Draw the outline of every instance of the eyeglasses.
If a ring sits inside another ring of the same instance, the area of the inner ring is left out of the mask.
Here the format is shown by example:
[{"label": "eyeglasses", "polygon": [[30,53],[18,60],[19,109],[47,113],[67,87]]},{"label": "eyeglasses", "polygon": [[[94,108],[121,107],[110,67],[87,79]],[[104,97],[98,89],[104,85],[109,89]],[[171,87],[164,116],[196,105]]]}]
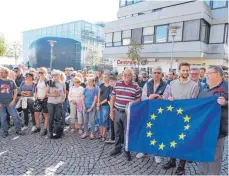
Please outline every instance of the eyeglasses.
[{"label": "eyeglasses", "polygon": [[214,73],[218,73],[216,72],[208,72],[207,75],[210,75]]},{"label": "eyeglasses", "polygon": [[143,79],[146,79],[148,77],[143,77]]},{"label": "eyeglasses", "polygon": [[39,74],[45,74],[43,72],[39,72]]},{"label": "eyeglasses", "polygon": [[16,73],[19,71],[15,70],[13,71]]},{"label": "eyeglasses", "polygon": [[71,77],[75,77],[77,75],[74,74],[72,75],[71,76]]},{"label": "eyeglasses", "polygon": [[161,72],[154,72],[154,74],[161,74]]},{"label": "eyeglasses", "polygon": [[199,73],[191,73],[189,74],[195,75],[199,75]]},{"label": "eyeglasses", "polygon": [[124,77],[128,77],[132,76],[132,74],[123,74]]},{"label": "eyeglasses", "polygon": [[51,76],[55,77],[59,75],[54,74]]},{"label": "eyeglasses", "polygon": [[78,80],[77,82],[73,82],[76,83],[80,83]]},{"label": "eyeglasses", "polygon": [[75,71],[73,70],[67,70],[70,71]]}]

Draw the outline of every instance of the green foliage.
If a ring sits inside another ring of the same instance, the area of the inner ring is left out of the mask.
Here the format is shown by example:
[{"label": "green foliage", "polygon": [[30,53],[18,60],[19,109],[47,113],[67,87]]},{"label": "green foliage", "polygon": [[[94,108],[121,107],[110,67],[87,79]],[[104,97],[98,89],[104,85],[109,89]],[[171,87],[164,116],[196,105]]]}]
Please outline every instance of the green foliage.
[{"label": "green foliage", "polygon": [[0,37],[0,56],[4,56],[6,52],[6,46],[4,37]]}]

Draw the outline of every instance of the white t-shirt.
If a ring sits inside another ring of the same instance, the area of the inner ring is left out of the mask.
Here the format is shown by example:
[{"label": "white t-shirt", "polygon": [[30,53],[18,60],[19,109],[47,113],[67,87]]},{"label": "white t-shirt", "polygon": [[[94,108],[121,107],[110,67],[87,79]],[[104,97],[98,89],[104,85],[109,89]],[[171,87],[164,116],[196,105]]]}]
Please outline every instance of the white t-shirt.
[{"label": "white t-shirt", "polygon": [[73,101],[79,101],[81,98],[83,94],[84,90],[84,88],[80,86],[80,87],[77,88],[73,86],[71,87],[70,88],[68,96],[69,101],[75,100]]},{"label": "white t-shirt", "polygon": [[40,81],[39,79],[37,86],[37,96],[40,100],[41,99],[45,98],[46,92],[46,86],[45,81]]}]

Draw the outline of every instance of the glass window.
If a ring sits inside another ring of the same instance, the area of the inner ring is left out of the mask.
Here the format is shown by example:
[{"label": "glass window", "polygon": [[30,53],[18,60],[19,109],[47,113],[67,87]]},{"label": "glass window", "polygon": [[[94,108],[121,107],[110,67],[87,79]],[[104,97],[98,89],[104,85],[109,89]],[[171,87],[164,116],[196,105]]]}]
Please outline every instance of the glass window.
[{"label": "glass window", "polygon": [[126,6],[126,0],[120,0],[120,7],[122,7]]},{"label": "glass window", "polygon": [[[175,34],[174,41],[182,41],[182,36],[183,26],[183,22],[179,22],[177,23],[173,23],[169,25],[169,41],[170,43],[173,39],[173,34],[174,34],[173,32],[175,31]],[[174,26],[176,29],[173,29]]]},{"label": "glass window", "polygon": [[225,29],[225,40],[224,38],[225,43],[229,44],[228,43],[228,24],[226,24]]},{"label": "glass window", "polygon": [[143,30],[143,35],[153,35],[154,33],[154,27],[153,26],[151,27],[144,27]]},{"label": "glass window", "polygon": [[121,42],[115,42],[114,41],[113,46],[121,46]]},{"label": "glass window", "polygon": [[105,46],[108,47],[112,47],[112,43],[106,43]]},{"label": "glass window", "polygon": [[113,33],[109,33],[105,34],[105,42],[108,43],[112,42]]},{"label": "glass window", "polygon": [[218,1],[220,0],[214,0],[213,3],[213,9],[218,8],[226,7],[226,4],[227,2],[223,0]]},{"label": "glass window", "polygon": [[210,39],[209,43],[223,43],[224,39],[224,36],[225,24],[220,24],[218,25],[211,25],[210,32]]},{"label": "glass window", "polygon": [[122,34],[122,38],[131,38],[131,30],[125,30],[127,31],[123,31]]},{"label": "glass window", "polygon": [[184,28],[183,41],[195,41],[199,40],[200,26],[200,20],[192,20],[190,21],[185,21],[184,24]]},{"label": "glass window", "polygon": [[153,35],[148,35],[150,36],[144,36],[143,38],[143,42],[144,44],[153,43],[154,37]]},{"label": "glass window", "polygon": [[156,43],[162,43],[167,41],[168,27],[168,25],[164,25],[162,26],[156,26]]},{"label": "glass window", "polygon": [[142,40],[142,28],[136,28],[138,29],[133,29],[132,31],[132,35],[131,42],[135,44],[141,44]]},{"label": "glass window", "polygon": [[131,41],[131,39],[124,39],[123,38],[122,43],[125,47],[125,45],[130,45]]},{"label": "glass window", "polygon": [[120,42],[121,40],[121,31],[119,32],[114,32],[113,41],[114,42]]},{"label": "glass window", "polygon": [[201,22],[201,41],[206,42],[204,43],[209,43],[209,37],[210,31],[210,27],[207,23],[207,21],[206,23],[203,19]]},{"label": "glass window", "polygon": [[126,0],[126,5],[130,5],[133,4],[133,0]]}]

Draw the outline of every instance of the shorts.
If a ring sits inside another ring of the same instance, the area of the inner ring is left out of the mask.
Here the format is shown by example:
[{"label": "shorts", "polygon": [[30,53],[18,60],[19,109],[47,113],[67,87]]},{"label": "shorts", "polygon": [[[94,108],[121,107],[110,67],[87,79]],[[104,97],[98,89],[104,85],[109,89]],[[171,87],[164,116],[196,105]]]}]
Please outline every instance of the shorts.
[{"label": "shorts", "polygon": [[[34,112],[39,112],[48,113],[47,102],[46,98],[45,100],[41,101],[40,99],[39,101],[39,105],[40,103],[41,108],[38,108],[34,107]],[[38,109],[39,109],[39,110],[38,111]]]},{"label": "shorts", "polygon": [[99,122],[99,126],[101,126],[105,128],[108,128],[108,124],[110,109],[109,105],[105,105],[100,107],[102,108],[98,111],[97,111]]}]

